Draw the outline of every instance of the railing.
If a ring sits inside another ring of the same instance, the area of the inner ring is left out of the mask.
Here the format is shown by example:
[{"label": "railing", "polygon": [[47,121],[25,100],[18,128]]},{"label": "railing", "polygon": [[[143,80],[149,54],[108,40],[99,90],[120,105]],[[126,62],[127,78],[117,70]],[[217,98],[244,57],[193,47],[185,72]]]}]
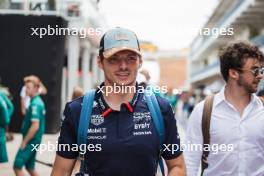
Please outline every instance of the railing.
[{"label": "railing", "polygon": [[60,12],[56,11],[45,10],[41,11],[31,11],[33,10],[27,11],[19,9],[0,9],[0,14],[17,14],[32,15],[52,15],[63,16]]},{"label": "railing", "polygon": [[66,0],[55,0],[51,1],[47,0],[11,0],[13,1],[5,0],[1,0],[0,3],[0,14],[14,14],[35,15],[57,15],[62,16],[68,19],[77,19],[82,16],[81,11],[81,6],[83,2],[87,3],[87,1],[90,1],[89,2],[93,8],[97,9],[97,5],[95,1],[93,0],[72,0],[73,1]]},{"label": "railing", "polygon": [[[226,12],[215,25],[214,27],[218,28],[222,26],[225,21],[241,6],[241,4],[245,2],[247,0],[235,0],[237,1],[233,3],[231,8],[229,8]],[[201,43],[200,46],[195,48],[195,50],[191,50],[191,56],[193,56],[196,52],[196,51],[200,50],[203,45],[212,37],[210,36],[202,36],[202,41],[203,42],[197,41]],[[199,39],[197,37],[197,40],[195,42]]]},{"label": "railing", "polygon": [[218,68],[219,66],[219,62],[217,61],[213,63],[200,69],[196,71],[191,73],[192,78],[193,76],[197,76],[198,75],[206,72],[214,68]]}]

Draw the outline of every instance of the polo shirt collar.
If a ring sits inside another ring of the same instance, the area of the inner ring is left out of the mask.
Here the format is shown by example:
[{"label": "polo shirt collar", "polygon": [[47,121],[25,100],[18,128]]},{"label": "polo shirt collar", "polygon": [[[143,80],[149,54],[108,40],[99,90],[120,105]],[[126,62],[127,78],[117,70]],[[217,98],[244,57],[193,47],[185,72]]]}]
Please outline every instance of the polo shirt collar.
[{"label": "polo shirt collar", "polygon": [[38,97],[40,96],[38,95],[36,95],[30,99],[30,103],[31,102]]},{"label": "polo shirt collar", "polygon": [[[99,91],[104,85],[104,83],[102,83],[96,91],[95,99],[97,103],[100,110],[101,114],[103,117],[107,117],[113,110],[106,102],[101,91]],[[129,112],[134,112],[134,109],[136,105],[139,98],[139,93],[138,89],[139,89],[138,83],[136,83],[136,93],[134,95],[133,99],[129,102],[124,103]]]}]

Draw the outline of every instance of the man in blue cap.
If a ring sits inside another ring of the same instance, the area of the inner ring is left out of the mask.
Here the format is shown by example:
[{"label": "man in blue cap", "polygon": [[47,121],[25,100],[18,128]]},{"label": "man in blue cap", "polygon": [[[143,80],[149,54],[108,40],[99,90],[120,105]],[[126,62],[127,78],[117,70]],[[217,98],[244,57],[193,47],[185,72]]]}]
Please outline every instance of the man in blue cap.
[{"label": "man in blue cap", "polygon": [[[98,88],[95,94],[91,116],[90,124],[87,133],[87,149],[84,153],[84,161],[85,175],[95,176],[152,176],[156,174],[158,162],[161,154],[167,165],[169,175],[185,175],[185,166],[182,152],[179,148],[172,151],[168,149],[172,144],[180,146],[180,141],[173,112],[168,102],[160,97],[157,98],[162,114],[165,126],[165,143],[167,149],[160,153],[160,139],[145,98],[136,81],[138,70],[141,66],[142,60],[139,43],[135,33],[127,29],[121,28],[116,28],[106,32],[101,39],[98,60],[99,67],[103,70],[105,78],[103,83]],[[58,145],[57,154],[52,173],[53,176],[71,175],[74,164],[79,154],[73,147],[77,143],[78,129],[80,118],[80,114],[83,104],[83,97],[82,97],[71,102],[67,103],[64,112],[65,118],[62,125]],[[61,146],[67,144],[71,146],[70,150],[60,150]],[[129,87],[133,89],[124,89]]]}]

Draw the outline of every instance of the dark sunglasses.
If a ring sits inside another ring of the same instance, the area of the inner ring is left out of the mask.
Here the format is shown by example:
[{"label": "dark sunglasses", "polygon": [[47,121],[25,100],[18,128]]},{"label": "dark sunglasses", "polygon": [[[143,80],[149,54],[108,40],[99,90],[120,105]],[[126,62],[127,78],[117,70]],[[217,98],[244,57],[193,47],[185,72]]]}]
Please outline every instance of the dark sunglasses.
[{"label": "dark sunglasses", "polygon": [[249,69],[238,69],[236,70],[243,71],[248,71],[252,73],[255,77],[259,75],[259,74],[264,75],[264,67],[258,67],[260,68],[251,69],[253,70]]}]

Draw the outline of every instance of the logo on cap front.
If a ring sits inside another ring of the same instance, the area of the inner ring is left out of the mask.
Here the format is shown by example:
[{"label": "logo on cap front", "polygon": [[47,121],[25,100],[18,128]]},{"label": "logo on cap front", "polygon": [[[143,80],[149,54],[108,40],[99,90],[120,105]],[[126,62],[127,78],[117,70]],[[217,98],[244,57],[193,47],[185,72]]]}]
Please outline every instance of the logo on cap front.
[{"label": "logo on cap front", "polygon": [[115,40],[125,40],[129,41],[129,37],[125,34],[120,33],[115,35]]}]

